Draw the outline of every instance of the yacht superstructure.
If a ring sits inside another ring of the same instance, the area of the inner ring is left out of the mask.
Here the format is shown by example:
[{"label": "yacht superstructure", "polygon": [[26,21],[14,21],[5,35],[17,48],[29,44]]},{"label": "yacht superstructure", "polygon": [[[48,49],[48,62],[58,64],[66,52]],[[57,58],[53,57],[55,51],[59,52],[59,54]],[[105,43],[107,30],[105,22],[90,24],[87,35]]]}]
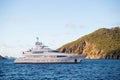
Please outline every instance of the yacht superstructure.
[{"label": "yacht superstructure", "polygon": [[42,44],[42,42],[39,42],[39,38],[37,38],[37,42],[35,43],[36,47],[28,50],[29,51],[24,51],[23,53],[23,57],[18,58],[13,62],[16,63],[77,63],[81,61],[85,56],[83,55],[72,54],[62,53],[55,50],[53,50]]}]

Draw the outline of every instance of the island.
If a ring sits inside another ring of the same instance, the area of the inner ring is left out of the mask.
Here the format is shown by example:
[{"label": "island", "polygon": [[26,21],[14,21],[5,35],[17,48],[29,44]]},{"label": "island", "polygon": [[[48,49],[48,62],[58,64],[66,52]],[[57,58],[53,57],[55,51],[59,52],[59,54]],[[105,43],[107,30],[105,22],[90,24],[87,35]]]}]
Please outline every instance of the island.
[{"label": "island", "polygon": [[0,55],[0,59],[6,59],[4,57]]},{"label": "island", "polygon": [[110,29],[104,28],[102,28],[95,31],[76,40],[66,44],[59,48],[58,47],[58,51],[63,52],[69,53],[82,54],[86,55],[86,59],[120,59],[120,27],[115,27]]}]

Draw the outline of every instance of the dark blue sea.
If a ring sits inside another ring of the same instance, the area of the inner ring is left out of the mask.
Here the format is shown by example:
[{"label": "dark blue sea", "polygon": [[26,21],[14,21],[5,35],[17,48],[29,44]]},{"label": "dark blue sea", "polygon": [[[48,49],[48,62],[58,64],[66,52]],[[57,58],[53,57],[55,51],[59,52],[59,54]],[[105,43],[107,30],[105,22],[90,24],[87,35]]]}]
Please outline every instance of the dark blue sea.
[{"label": "dark blue sea", "polygon": [[12,59],[9,59],[5,60],[0,60],[0,80],[120,80],[120,60],[83,60],[81,63],[77,64],[14,64]]}]

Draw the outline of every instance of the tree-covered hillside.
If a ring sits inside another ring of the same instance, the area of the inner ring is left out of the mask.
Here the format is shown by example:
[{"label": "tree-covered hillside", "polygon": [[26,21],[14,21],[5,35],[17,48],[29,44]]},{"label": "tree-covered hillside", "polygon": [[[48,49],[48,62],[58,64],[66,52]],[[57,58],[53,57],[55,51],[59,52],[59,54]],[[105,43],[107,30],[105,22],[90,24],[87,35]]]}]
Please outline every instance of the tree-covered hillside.
[{"label": "tree-covered hillside", "polygon": [[84,36],[83,37],[76,40],[72,42],[65,45],[64,45],[58,49],[59,51],[64,52],[70,53],[83,54],[87,55],[86,58],[93,59],[101,59],[99,58],[106,59],[120,59],[120,27],[117,27],[109,29],[103,28],[99,29],[92,33]]}]

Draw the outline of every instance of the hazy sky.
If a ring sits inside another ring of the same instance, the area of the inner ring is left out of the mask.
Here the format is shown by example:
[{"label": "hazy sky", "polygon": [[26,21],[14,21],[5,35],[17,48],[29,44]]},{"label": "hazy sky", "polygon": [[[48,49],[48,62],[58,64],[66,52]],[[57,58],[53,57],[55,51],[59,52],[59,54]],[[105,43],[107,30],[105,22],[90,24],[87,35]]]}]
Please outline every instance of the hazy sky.
[{"label": "hazy sky", "polygon": [[120,0],[0,0],[0,54],[2,55],[15,56],[20,56],[20,52],[21,52],[30,48],[34,46],[34,42],[36,41],[36,37],[39,37],[42,42],[48,46],[54,49],[55,49],[62,46],[62,45],[77,39],[98,29],[103,27],[108,28],[119,26],[120,26]]}]

